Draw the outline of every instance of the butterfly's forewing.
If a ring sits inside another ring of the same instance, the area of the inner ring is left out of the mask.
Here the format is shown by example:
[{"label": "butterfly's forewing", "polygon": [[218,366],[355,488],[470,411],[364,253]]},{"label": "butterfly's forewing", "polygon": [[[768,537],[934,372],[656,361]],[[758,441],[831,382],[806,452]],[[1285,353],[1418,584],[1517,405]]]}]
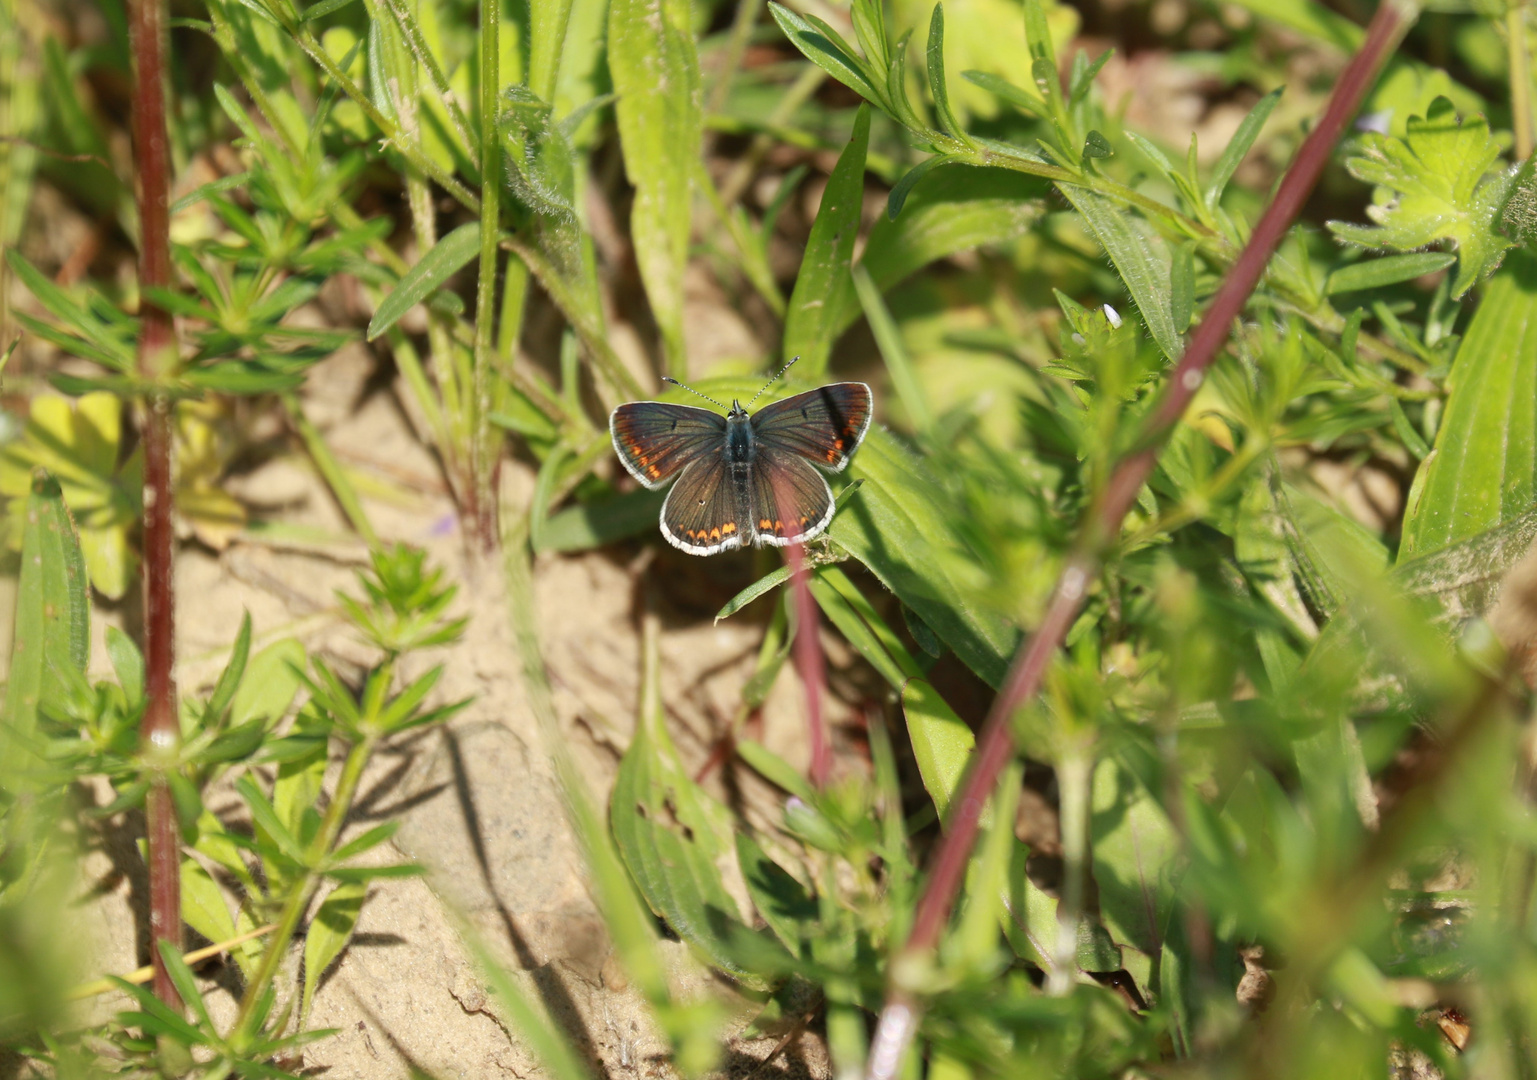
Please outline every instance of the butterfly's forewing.
[{"label": "butterfly's forewing", "polygon": [[803,457],[826,469],[841,471],[863,438],[872,417],[872,400],[870,388],[863,383],[848,382],[827,385],[768,405],[752,416],[755,439],[761,451],[765,449]]},{"label": "butterfly's forewing", "polygon": [[660,517],[661,531],[671,544],[691,554],[708,555],[740,546],[753,535],[745,515],[746,508],[739,505],[734,487],[728,480],[721,450],[717,449],[714,456],[693,461],[684,468],[664,503]]},{"label": "butterfly's forewing", "polygon": [[701,458],[718,461],[723,449],[727,423],[725,417],[705,409],[662,402],[636,402],[620,405],[611,413],[610,428],[615,450],[627,470],[646,487],[654,489],[664,486],[690,463]]},{"label": "butterfly's forewing", "polygon": [[760,443],[752,469],[752,524],[758,545],[785,546],[795,540],[810,540],[826,529],[833,515],[833,498],[826,479],[802,457]]}]

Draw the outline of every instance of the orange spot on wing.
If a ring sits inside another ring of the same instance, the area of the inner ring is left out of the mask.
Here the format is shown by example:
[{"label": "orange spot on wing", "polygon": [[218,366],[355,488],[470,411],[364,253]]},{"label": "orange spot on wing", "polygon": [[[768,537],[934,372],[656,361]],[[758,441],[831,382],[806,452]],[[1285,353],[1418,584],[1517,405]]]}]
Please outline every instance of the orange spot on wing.
[{"label": "orange spot on wing", "polygon": [[737,525],[733,522],[729,522],[721,526],[721,533],[728,536],[737,532]]},{"label": "orange spot on wing", "polygon": [[710,539],[713,541],[717,541],[721,538],[722,532],[721,527],[713,527],[710,532]]},{"label": "orange spot on wing", "polygon": [[770,530],[772,527],[772,522],[766,518],[762,518],[758,524],[758,528],[762,530]]},{"label": "orange spot on wing", "polygon": [[652,464],[648,469],[649,473],[655,478],[660,478],[660,471],[658,467]]}]

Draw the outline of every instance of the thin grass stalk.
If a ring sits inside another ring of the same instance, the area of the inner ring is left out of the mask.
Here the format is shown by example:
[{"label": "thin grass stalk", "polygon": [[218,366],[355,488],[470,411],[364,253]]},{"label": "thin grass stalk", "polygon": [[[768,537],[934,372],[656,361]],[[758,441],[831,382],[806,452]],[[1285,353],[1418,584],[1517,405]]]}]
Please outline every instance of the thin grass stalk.
[{"label": "thin grass stalk", "polygon": [[498,445],[491,430],[493,372],[496,359],[496,278],[499,252],[501,172],[501,142],[498,134],[500,85],[499,56],[501,0],[480,0],[480,110],[482,160],[480,252],[476,304],[475,344],[467,413],[470,484],[464,509],[474,543],[482,554],[494,552],[500,535],[495,486]]},{"label": "thin grass stalk", "polygon": [[917,1026],[917,1008],[913,990],[901,984],[901,972],[915,968],[912,959],[932,953],[945,926],[977,836],[982,809],[1002,770],[1015,755],[1012,714],[1039,691],[1042,679],[1077,616],[1104,553],[1118,535],[1123,518],[1153,468],[1159,448],[1198,391],[1279,244],[1314,187],[1332,151],[1384,63],[1417,16],[1418,6],[1404,0],[1386,0],[1378,6],[1362,45],[1338,81],[1325,112],[1304,143],[1201,322],[1146,421],[1135,448],[1118,462],[1107,484],[1087,514],[1076,547],[1065,562],[1040,626],[1016,655],[1005,683],[989,712],[958,798],[953,801],[949,821],[903,952],[892,965],[893,977],[871,1052],[870,1080],[889,1080]]},{"label": "thin grass stalk", "polygon": [[[174,676],[174,554],[171,401],[163,395],[151,395],[144,403],[141,435],[144,455],[143,528],[144,641],[146,710],[140,727],[145,756],[152,769],[173,767],[180,739]],[[165,89],[168,40],[164,0],[136,0],[130,6],[130,30],[134,55],[132,126],[138,181],[138,212],[140,227],[139,277],[141,296],[148,287],[170,288],[173,280],[169,233],[170,149],[165,112]],[[146,805],[153,991],[172,1008],[181,1005],[156,943],[163,939],[181,951],[179,840],[174,808],[163,770],[153,774]],[[172,374],[178,361],[175,327],[170,313],[148,301],[141,301],[138,364],[142,378],[153,383]]]}]

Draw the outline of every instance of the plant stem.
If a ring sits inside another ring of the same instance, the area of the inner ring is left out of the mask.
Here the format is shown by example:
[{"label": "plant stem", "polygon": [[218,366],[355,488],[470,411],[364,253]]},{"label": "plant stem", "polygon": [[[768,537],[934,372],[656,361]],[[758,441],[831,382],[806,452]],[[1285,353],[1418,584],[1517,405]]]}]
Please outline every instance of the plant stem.
[{"label": "plant stem", "polygon": [[1054,964],[1046,983],[1047,992],[1055,996],[1064,996],[1071,992],[1077,967],[1077,944],[1079,923],[1082,917],[1086,877],[1089,870],[1089,829],[1090,787],[1093,765],[1091,752],[1085,746],[1075,745],[1063,752],[1056,766],[1060,797],[1060,823],[1064,862],[1062,890],[1058,911],[1057,938],[1052,959]]},{"label": "plant stem", "polygon": [[470,535],[481,554],[495,552],[498,541],[499,522],[495,489],[498,443],[493,437],[489,417],[492,412],[492,375],[495,363],[496,277],[499,253],[501,168],[501,143],[498,132],[500,86],[499,55],[501,0],[480,0],[480,111],[482,160],[480,253],[476,300],[475,343],[469,400],[463,403],[468,414],[469,440],[470,505],[466,506]]},{"label": "plant stem", "polygon": [[[952,812],[903,952],[925,954],[938,944],[976,838],[981,811],[1000,773],[1015,754],[1011,720],[1016,709],[1034,695],[1078,613],[1103,554],[1118,535],[1123,518],[1155,464],[1158,448],[1182,415],[1226,341],[1229,331],[1260,279],[1270,259],[1316,183],[1336,143],[1383,64],[1417,15],[1416,5],[1386,0],[1378,6],[1361,48],[1341,76],[1322,118],[1307,138],[1201,322],[1148,417],[1135,448],[1121,459],[1087,515],[1074,551],[1067,558],[1041,624],[1019,652],[988,715],[959,797],[952,802]],[[874,1047],[871,1054],[871,1080],[889,1080],[872,1063],[900,1060],[900,1048]],[[910,1010],[915,989],[892,985],[887,1009]],[[893,1033],[911,1037],[915,1024],[890,1024]],[[893,971],[909,967],[894,959]]]},{"label": "plant stem", "polygon": [[[143,528],[144,635],[146,710],[141,725],[142,746],[151,769],[173,767],[180,736],[174,677],[174,556],[171,401],[155,394],[144,401],[142,438],[144,459]],[[169,232],[170,151],[165,112],[166,52],[168,41],[164,0],[136,0],[129,6],[134,57],[132,126],[138,183],[138,211],[140,230],[139,281],[141,291],[173,285]],[[155,771],[146,803],[152,963],[156,996],[176,1008],[180,1001],[156,945],[162,939],[181,949],[179,841],[174,809],[163,771]],[[171,313],[142,299],[138,360],[140,375],[152,382],[172,374],[179,358]]]},{"label": "plant stem", "polygon": [[1525,3],[1513,3],[1506,11],[1506,23],[1513,117],[1514,152],[1517,162],[1524,161],[1533,152],[1533,127],[1532,82],[1525,24]]},{"label": "plant stem", "polygon": [[804,545],[797,541],[789,544],[786,550],[786,560],[791,576],[791,588],[796,619],[795,637],[793,646],[796,666],[804,687],[806,700],[808,731],[811,750],[809,778],[814,787],[820,790],[826,787],[831,771],[831,754],[822,705],[825,672],[818,636],[818,609],[810,590],[809,577],[811,570],[805,555]]},{"label": "plant stem", "polygon": [[[256,1006],[276,973],[322,878],[314,869],[310,869],[293,886],[273,934],[263,951],[260,963],[245,990],[231,1037],[234,1040],[254,1034],[247,1029],[255,1014]],[[319,829],[308,850],[308,862],[312,868],[321,861],[334,845],[352,805],[365,767],[377,744],[376,736],[367,736],[352,747],[342,768],[335,793],[327,807]],[[381,678],[388,680],[391,664],[387,661]]]}]

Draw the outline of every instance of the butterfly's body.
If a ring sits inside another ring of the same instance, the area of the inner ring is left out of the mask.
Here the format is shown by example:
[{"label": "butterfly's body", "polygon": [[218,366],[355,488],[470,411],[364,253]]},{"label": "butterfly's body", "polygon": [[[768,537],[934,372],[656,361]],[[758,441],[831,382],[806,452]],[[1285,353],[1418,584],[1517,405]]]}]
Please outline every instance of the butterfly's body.
[{"label": "butterfly's body", "polygon": [[675,482],[661,513],[661,532],[671,543],[692,554],[707,555],[742,546],[783,545],[819,535],[832,519],[833,499],[826,481],[813,466],[840,472],[863,437],[871,417],[871,392],[862,382],[830,385],[771,404],[752,415],[736,400],[726,416],[706,409],[661,402],[637,402],[619,406],[610,417],[615,450],[629,472],[648,488],[658,489]]}]

